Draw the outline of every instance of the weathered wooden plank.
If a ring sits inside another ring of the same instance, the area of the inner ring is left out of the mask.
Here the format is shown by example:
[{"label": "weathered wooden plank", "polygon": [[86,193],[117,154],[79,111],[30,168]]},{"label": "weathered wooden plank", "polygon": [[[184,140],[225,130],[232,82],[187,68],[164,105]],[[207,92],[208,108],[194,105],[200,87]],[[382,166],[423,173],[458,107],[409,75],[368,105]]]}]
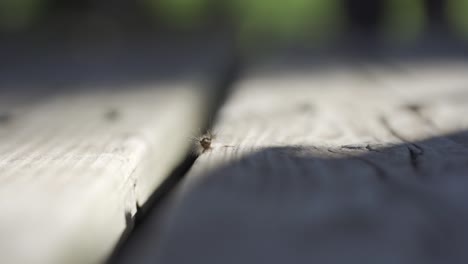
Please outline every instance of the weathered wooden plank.
[{"label": "weathered wooden plank", "polygon": [[467,63],[458,61],[381,62],[343,63],[303,65],[288,72],[292,65],[280,60],[263,67],[252,67],[241,80],[217,117],[214,130],[218,134],[212,149],[201,154],[177,194],[176,204],[167,216],[159,249],[151,260],[160,263],[441,263],[467,263],[468,257],[464,248],[468,241],[466,191],[468,184],[468,117],[468,90]]},{"label": "weathered wooden plank", "polygon": [[[5,116],[0,123],[0,253],[3,263],[94,263],[104,261],[111,253],[138,207],[144,204],[150,195],[184,158],[190,146],[188,137],[202,125],[213,100],[211,87],[223,58],[222,48],[214,41],[203,49],[193,43],[166,45],[162,48],[160,39],[157,43],[147,42],[143,47],[125,47],[110,51],[105,49],[82,52],[77,55],[76,50],[44,51],[35,57],[19,59],[26,68],[16,68],[17,61],[11,61],[12,68],[1,75],[2,91],[0,112]],[[26,76],[20,79],[22,71]]]}]

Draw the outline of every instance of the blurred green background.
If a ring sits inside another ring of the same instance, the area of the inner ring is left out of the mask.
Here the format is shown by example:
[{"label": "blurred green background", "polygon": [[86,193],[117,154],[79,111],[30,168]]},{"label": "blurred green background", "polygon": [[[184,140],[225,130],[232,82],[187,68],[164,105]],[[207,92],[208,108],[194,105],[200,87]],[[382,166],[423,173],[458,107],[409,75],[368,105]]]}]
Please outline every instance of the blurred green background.
[{"label": "blurred green background", "polygon": [[64,28],[68,25],[73,28],[74,23],[80,24],[85,20],[100,27],[100,23],[120,29],[125,28],[157,31],[162,28],[177,31],[193,31],[209,28],[231,28],[240,39],[247,40],[264,37],[281,39],[302,38],[325,39],[341,34],[354,33],[376,34],[398,40],[411,41],[429,30],[443,30],[457,36],[468,39],[468,0],[360,0],[290,0],[286,1],[274,0],[140,0],[133,1],[87,0],[0,0],[0,31],[5,34],[35,30],[39,28]]}]

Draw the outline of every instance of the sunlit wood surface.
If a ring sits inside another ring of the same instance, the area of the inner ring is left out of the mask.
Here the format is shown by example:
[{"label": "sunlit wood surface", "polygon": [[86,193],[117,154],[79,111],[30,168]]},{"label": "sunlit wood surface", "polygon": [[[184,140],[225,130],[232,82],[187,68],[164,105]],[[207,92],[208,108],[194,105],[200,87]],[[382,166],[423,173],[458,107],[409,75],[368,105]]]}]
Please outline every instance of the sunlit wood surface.
[{"label": "sunlit wood surface", "polygon": [[189,137],[201,127],[213,98],[209,95],[222,53],[219,47],[208,47],[180,41],[163,44],[159,41],[140,45],[96,50],[42,50],[38,48],[37,54],[23,54],[10,58],[10,65],[1,73],[0,118],[0,251],[1,263],[98,263],[104,261],[112,252],[137,210],[184,158],[190,147]]}]

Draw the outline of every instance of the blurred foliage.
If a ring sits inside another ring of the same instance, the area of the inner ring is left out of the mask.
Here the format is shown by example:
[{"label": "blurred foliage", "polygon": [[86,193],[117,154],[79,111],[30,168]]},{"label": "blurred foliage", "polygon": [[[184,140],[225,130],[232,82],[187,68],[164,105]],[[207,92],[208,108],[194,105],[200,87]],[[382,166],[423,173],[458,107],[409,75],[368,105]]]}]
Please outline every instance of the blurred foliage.
[{"label": "blurred foliage", "polygon": [[[233,25],[237,28],[241,39],[251,39],[260,38],[265,36],[286,39],[301,37],[311,37],[319,39],[341,32],[349,23],[344,6],[345,0],[200,0],[139,0],[135,2],[128,0],[130,4],[138,5],[142,12],[146,12],[152,15],[156,21],[166,23],[176,28],[191,29],[204,26],[210,23],[224,23],[228,25]],[[393,39],[405,41],[416,39],[425,28],[429,19],[426,13],[426,6],[429,0],[383,0],[384,14],[382,28],[383,33]],[[59,2],[63,5],[80,2],[80,0],[0,0],[0,31],[12,31],[26,29],[34,25],[43,15],[48,16],[48,11],[49,4]],[[459,33],[468,38],[468,0],[446,0],[446,17],[451,26]],[[82,0],[93,6],[108,6],[109,11],[121,7],[125,13],[125,6],[122,1],[102,0]],[[210,19],[217,15],[224,15],[221,19],[214,22]],[[139,18],[139,13],[133,15]],[[360,1],[355,1],[358,6]]]},{"label": "blurred foliage", "polygon": [[341,24],[344,16],[341,11],[339,1],[335,0],[291,0],[287,1],[277,0],[233,0],[228,2],[229,8],[233,13],[233,17],[238,21],[240,34],[243,39],[249,39],[258,34],[265,34],[274,35],[280,38],[303,37],[313,36],[314,37],[326,36],[335,33]]},{"label": "blurred foliage", "polygon": [[385,13],[383,25],[384,32],[389,35],[390,38],[399,41],[410,41],[416,39],[423,31],[427,22],[427,18],[425,12],[425,5],[424,0],[391,0],[384,2],[385,6],[384,7]]},{"label": "blurred foliage", "polygon": [[170,22],[179,27],[188,28],[192,28],[196,26],[199,26],[208,15],[210,0],[144,0],[143,5],[148,8],[153,15],[157,15],[161,17],[166,21]]},{"label": "blurred foliage", "polygon": [[450,22],[453,27],[459,34],[468,39],[468,0],[447,0],[447,16]]},{"label": "blurred foliage", "polygon": [[45,10],[46,1],[42,0],[0,0],[0,25],[1,29],[8,31],[21,30],[26,28],[33,24],[39,17],[41,13]]}]

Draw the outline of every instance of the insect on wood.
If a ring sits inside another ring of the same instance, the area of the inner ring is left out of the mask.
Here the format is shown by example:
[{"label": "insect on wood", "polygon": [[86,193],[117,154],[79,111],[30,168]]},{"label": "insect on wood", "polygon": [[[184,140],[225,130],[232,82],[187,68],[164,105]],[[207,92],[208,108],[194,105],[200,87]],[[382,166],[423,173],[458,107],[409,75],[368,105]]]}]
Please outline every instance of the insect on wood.
[{"label": "insect on wood", "polygon": [[195,143],[195,152],[200,155],[201,154],[206,152],[207,151],[211,150],[213,145],[212,144],[216,136],[215,134],[211,133],[211,131],[207,131],[206,133],[199,137],[192,137],[191,140],[193,140]]}]

